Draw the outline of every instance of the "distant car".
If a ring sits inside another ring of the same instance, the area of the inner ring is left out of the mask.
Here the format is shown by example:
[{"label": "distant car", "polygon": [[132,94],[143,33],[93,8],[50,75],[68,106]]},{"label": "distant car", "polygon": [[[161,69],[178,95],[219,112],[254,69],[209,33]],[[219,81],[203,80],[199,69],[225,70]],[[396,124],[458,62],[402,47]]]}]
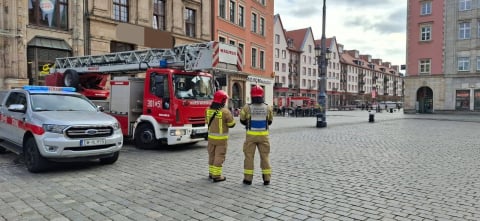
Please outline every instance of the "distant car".
[{"label": "distant car", "polygon": [[100,111],[93,103],[84,96],[75,92],[75,88],[61,87],[31,86],[25,86],[21,89],[13,89],[6,92],[0,92],[2,102],[0,108],[0,152],[7,150],[23,155],[26,167],[31,172],[39,172],[45,170],[48,166],[50,161],[72,161],[88,159],[99,159],[102,164],[112,164],[116,162],[119,156],[119,152],[123,145],[123,136],[117,120],[113,117]]}]

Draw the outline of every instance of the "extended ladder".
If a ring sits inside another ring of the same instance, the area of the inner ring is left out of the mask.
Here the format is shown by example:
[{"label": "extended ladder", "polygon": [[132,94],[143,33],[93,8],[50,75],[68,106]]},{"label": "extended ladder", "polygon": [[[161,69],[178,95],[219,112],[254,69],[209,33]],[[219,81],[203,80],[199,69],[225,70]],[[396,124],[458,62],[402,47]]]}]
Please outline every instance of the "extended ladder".
[{"label": "extended ladder", "polygon": [[[103,72],[107,73],[116,72],[125,72],[141,70],[152,67],[161,67],[182,68],[189,71],[196,70],[202,70],[215,68],[216,64],[214,61],[215,54],[219,52],[218,42],[213,42],[191,44],[174,47],[173,49],[150,49],[112,53],[101,55],[91,55],[74,57],[56,58],[55,65],[50,71],[50,73],[62,73],[69,69],[74,70],[78,73],[96,73]],[[237,65],[240,71],[242,66]]]}]

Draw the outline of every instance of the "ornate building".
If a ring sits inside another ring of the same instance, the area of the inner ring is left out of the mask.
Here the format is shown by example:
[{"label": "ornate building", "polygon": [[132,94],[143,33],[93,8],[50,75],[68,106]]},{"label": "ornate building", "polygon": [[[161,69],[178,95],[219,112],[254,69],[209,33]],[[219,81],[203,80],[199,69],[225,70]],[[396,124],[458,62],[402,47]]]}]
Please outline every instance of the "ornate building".
[{"label": "ornate building", "polygon": [[5,0],[0,2],[0,8],[7,13],[0,13],[0,70],[1,88],[8,88],[14,86],[20,86],[28,83],[40,85],[44,83],[44,76],[57,57],[74,56],[89,54],[98,54],[147,48],[170,48],[176,45],[198,42],[211,41],[212,25],[211,2],[198,0],[171,1],[165,0],[107,0],[103,1],[85,0],[81,1],[63,0]]}]

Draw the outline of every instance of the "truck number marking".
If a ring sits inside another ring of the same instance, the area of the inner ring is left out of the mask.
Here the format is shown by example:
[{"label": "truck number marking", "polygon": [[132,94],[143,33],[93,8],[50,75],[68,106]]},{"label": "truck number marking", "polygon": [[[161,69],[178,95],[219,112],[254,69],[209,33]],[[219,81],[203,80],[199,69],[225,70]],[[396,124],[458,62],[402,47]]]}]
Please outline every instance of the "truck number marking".
[{"label": "truck number marking", "polygon": [[158,101],[156,101],[152,99],[148,99],[150,100],[147,100],[147,107],[150,108],[157,107],[155,108],[160,108],[161,106],[161,101],[156,100]]}]

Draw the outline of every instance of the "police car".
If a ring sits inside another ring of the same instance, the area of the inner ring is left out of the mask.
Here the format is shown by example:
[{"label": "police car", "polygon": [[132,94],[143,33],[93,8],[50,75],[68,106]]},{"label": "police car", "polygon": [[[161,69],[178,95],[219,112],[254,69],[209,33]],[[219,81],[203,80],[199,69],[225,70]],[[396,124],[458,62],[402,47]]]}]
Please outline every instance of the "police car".
[{"label": "police car", "polygon": [[40,172],[49,167],[49,161],[71,161],[91,159],[99,159],[102,164],[112,164],[116,162],[119,156],[119,152],[123,145],[123,136],[117,120],[113,117],[100,111],[92,102],[82,95],[75,92],[75,88],[67,87],[25,86],[20,89],[13,89],[0,94],[2,101],[0,108],[0,152],[7,150],[24,156],[25,165],[30,172]]}]

